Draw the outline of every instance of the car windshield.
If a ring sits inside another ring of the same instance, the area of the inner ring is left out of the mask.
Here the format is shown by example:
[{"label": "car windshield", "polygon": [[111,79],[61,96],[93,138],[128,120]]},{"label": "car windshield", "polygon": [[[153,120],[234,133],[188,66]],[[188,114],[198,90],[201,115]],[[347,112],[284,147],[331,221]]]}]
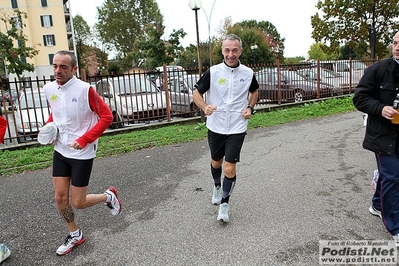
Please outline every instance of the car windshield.
[{"label": "car windshield", "polygon": [[144,93],[157,93],[158,91],[154,84],[149,81],[148,79],[144,78],[138,78],[132,77],[129,79],[116,79],[112,81],[113,85],[115,89],[115,94],[120,95],[128,95]]},{"label": "car windshield", "polygon": [[322,77],[329,78],[334,78],[340,76],[337,73],[330,70],[321,68],[320,70],[320,74]]},{"label": "car windshield", "polygon": [[285,71],[283,72],[283,71],[281,72],[290,82],[295,81],[304,81],[305,79],[304,77],[300,75],[295,71]]},{"label": "car windshield", "polygon": [[21,96],[20,103],[20,108],[23,109],[34,109],[43,108],[47,107],[47,101],[45,97],[45,95],[39,95],[38,93],[30,94],[31,93],[24,95]]},{"label": "car windshield", "polygon": [[[278,77],[277,73],[273,71],[262,70],[260,71],[255,73],[255,76],[257,80],[260,84],[266,84],[271,83],[269,84],[274,84],[278,82]],[[283,82],[284,82],[285,78],[280,75],[280,81]]]},{"label": "car windshield", "polygon": [[355,70],[365,70],[363,69],[367,68],[366,64],[362,62],[354,61],[352,61],[352,68]]}]

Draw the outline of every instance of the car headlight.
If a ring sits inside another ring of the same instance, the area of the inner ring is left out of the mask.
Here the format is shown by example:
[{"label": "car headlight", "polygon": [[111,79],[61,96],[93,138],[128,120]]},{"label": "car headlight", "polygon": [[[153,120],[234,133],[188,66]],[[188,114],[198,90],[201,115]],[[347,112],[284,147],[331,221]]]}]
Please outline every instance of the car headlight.
[{"label": "car headlight", "polygon": [[30,122],[32,123],[28,122],[24,122],[22,125],[24,129],[39,128],[44,126],[44,123],[40,122]]}]

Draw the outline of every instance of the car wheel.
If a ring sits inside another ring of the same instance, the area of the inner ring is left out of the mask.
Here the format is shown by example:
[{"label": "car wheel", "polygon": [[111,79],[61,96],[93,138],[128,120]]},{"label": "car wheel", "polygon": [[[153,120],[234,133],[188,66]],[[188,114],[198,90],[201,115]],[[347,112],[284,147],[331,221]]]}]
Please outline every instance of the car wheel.
[{"label": "car wheel", "polygon": [[199,116],[201,113],[201,111],[199,107],[193,102],[190,107],[191,115],[193,117]]},{"label": "car wheel", "polygon": [[303,92],[299,90],[300,91],[295,91],[294,97],[294,101],[297,102],[302,102],[303,100]]},{"label": "car wheel", "polygon": [[117,111],[112,111],[113,117],[113,121],[110,127],[113,129],[123,128],[124,126],[124,121],[123,123],[122,118]]}]

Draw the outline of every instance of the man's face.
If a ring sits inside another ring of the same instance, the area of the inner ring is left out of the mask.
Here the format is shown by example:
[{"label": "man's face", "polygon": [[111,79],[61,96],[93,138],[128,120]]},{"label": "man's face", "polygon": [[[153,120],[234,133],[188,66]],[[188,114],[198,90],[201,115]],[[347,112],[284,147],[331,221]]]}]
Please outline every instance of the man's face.
[{"label": "man's face", "polygon": [[222,53],[224,57],[224,60],[227,65],[231,67],[235,67],[238,65],[239,57],[240,56],[242,52],[242,48],[240,48],[238,40],[226,40],[223,42],[222,49]]},{"label": "man's face", "polygon": [[58,84],[62,85],[64,84],[72,78],[75,73],[77,69],[77,66],[73,67],[72,66],[71,62],[72,60],[70,56],[61,54],[57,54],[54,56],[53,63],[54,74]]},{"label": "man's face", "polygon": [[392,45],[392,54],[395,59],[399,60],[399,32],[395,34]]}]

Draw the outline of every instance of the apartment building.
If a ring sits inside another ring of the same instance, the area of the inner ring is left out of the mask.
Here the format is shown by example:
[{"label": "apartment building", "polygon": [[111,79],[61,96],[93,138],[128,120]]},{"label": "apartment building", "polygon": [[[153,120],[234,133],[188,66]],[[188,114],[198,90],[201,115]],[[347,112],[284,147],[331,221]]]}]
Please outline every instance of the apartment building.
[{"label": "apartment building", "polygon": [[[50,78],[53,74],[52,66],[54,54],[60,50],[68,50],[74,52],[76,51],[74,42],[72,17],[68,0],[0,0],[0,15],[7,14],[12,17],[13,10],[18,9],[26,13],[28,18],[23,22],[27,25],[23,29],[24,34],[28,40],[26,45],[30,47],[34,46],[39,51],[38,55],[31,59],[30,58],[22,59],[35,65],[35,71],[23,73],[25,77],[43,77]],[[0,31],[5,31],[5,25],[0,24]],[[12,73],[7,73],[9,78],[13,78],[16,76]],[[14,45],[17,46],[16,42]]]}]

